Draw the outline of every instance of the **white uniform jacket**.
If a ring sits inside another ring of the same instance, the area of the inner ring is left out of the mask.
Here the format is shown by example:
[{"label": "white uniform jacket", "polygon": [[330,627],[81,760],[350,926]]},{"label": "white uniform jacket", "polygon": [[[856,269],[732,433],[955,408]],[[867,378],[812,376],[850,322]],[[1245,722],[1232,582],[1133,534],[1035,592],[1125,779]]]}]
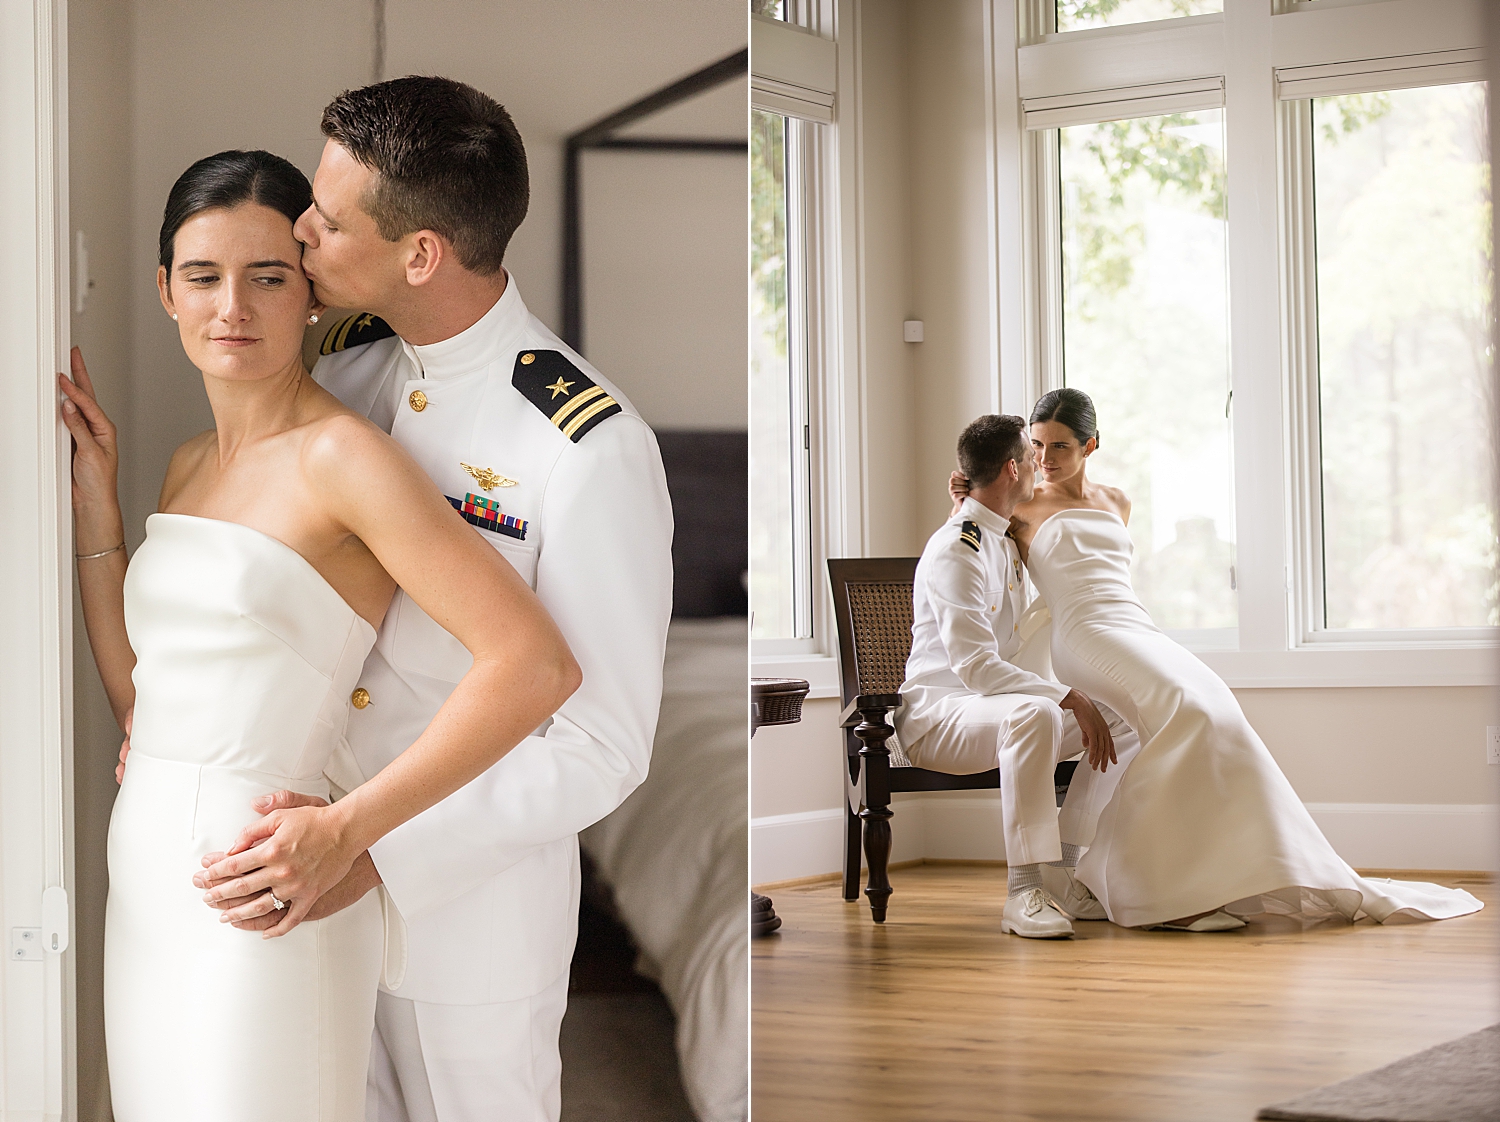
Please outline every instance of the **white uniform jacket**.
[{"label": "white uniform jacket", "polygon": [[961,699],[975,695],[1022,693],[1062,701],[1070,688],[1016,664],[1023,651],[1022,617],[1027,607],[1028,584],[1016,544],[1006,533],[1009,523],[972,498],[965,498],[960,510],[930,537],[916,569],[913,592],[913,639],[902,687],[903,705],[896,718],[901,741],[909,747],[956,709]]},{"label": "white uniform jacket", "polygon": [[[655,436],[622,394],[528,312],[512,277],[502,297],[481,320],[455,338],[414,348],[370,316],[341,322],[330,331],[314,373],[320,385],[394,435],[483,537],[515,566],[553,616],[583,670],[583,684],[550,721],[473,782],[379,840],[369,852],[407,926],[407,967],[396,996],[446,1005],[495,1003],[536,994],[568,968],[576,936],[579,878],[576,833],[615,809],[646,776],[660,702],[665,638],[671,610],[671,508]],[[347,736],[359,782],[372,776],[416,740],[473,662],[466,649],[398,589],[360,679],[369,704],[351,713]]]}]

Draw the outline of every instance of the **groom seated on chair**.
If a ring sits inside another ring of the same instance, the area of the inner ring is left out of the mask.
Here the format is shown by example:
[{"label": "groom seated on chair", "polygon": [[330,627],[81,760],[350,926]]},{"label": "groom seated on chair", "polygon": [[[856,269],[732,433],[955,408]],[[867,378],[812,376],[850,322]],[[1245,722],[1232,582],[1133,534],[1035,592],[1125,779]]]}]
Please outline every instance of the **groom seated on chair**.
[{"label": "groom seated on chair", "polygon": [[[1135,746],[1135,734],[1115,714],[1094,704],[1084,694],[1052,679],[1045,651],[1048,633],[1030,634],[1042,615],[1029,616],[1023,629],[1027,585],[1017,544],[1007,533],[1014,509],[1033,496],[1035,463],[1024,420],[1015,416],[983,415],[959,436],[958,464],[970,487],[957,512],[929,539],[916,570],[913,591],[913,638],[896,726],[911,762],[921,768],[953,774],[975,774],[998,766],[1009,889],[1000,930],[1029,938],[1065,938],[1074,934],[1070,919],[1106,919],[1102,906],[1071,873],[1120,774],[1108,767]],[[1079,768],[1059,815],[1053,777],[1057,762],[1085,751],[1089,767]],[[1043,888],[1042,864],[1054,866],[1052,900]]]}]

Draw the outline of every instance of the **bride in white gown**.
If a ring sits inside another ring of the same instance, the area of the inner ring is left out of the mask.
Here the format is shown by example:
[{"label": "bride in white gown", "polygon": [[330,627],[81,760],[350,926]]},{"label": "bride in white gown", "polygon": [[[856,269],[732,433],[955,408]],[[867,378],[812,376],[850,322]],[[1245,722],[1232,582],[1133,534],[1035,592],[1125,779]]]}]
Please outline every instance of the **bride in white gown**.
[{"label": "bride in white gown", "polygon": [[1080,390],[1066,389],[1044,395],[1031,416],[1032,442],[1043,479],[1031,501],[1018,507],[1010,528],[1051,617],[1051,656],[1055,677],[1109,706],[1137,731],[1141,745],[1132,758],[1119,761],[1124,769],[1076,873],[1118,925],[1133,926],[1199,920],[1201,930],[1241,926],[1228,917],[1270,913],[1390,920],[1443,919],[1478,911],[1483,905],[1469,893],[1432,884],[1361,877],[1334,852],[1219,676],[1155,626],[1130,585],[1129,502],[1119,490],[1087,482],[1083,465],[1098,439],[1092,403]]},{"label": "bride in white gown", "polygon": [[[517,573],[468,527],[400,446],[312,382],[300,358],[304,326],[321,312],[303,272],[291,224],[311,203],[311,188],[296,167],[266,152],[225,152],[198,162],[179,179],[168,200],[161,236],[160,297],[206,387],[216,426],[176,450],[142,546],[127,566],[116,484],[118,443],[76,349],[62,413],[76,443],[73,490],[80,586],[89,638],[112,708],[131,738],[109,831],[105,966],[105,1021],[113,1112],[119,1122],[257,1122],[269,1116],[299,1122],[358,1122],[365,1118],[364,1093],[378,982],[402,969],[401,923],[379,890],[325,916],[317,907],[378,838],[467,783],[547,719],[581,679],[560,633]],[[426,731],[389,766],[365,782],[340,767],[349,704],[380,704],[356,684],[396,583],[474,653],[474,666]],[[252,820],[269,830],[266,864],[233,885],[228,911],[214,910],[192,881],[205,854],[227,851]],[[250,801],[283,788],[325,798],[355,787],[332,805],[256,814]],[[276,852],[320,854],[312,873],[299,877],[276,865]]]}]

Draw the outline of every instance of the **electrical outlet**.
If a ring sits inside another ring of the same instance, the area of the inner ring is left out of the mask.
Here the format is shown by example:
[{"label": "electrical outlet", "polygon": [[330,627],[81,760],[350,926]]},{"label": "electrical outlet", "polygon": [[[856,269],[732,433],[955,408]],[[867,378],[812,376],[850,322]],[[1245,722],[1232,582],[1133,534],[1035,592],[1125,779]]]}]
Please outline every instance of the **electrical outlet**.
[{"label": "electrical outlet", "polygon": [[12,945],[10,955],[11,961],[40,961],[44,958],[40,927],[18,927],[12,929]]},{"label": "electrical outlet", "polygon": [[1486,752],[1488,765],[1500,765],[1500,726],[1487,726]]}]

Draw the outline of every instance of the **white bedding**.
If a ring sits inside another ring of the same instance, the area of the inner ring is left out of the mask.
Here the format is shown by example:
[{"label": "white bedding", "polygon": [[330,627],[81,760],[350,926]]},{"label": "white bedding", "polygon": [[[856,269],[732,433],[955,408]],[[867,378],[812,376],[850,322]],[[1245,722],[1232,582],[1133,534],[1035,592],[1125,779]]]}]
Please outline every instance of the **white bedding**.
[{"label": "white bedding", "polygon": [[642,970],[657,978],[677,1017],[676,1041],[687,1098],[701,1122],[740,1122],[747,1117],[748,1069],[748,921],[747,800],[748,688],[747,621],[743,617],[673,620],[668,638],[662,705],[649,776],[618,810],[582,834],[580,841],[611,886],[622,917],[643,954]]}]

